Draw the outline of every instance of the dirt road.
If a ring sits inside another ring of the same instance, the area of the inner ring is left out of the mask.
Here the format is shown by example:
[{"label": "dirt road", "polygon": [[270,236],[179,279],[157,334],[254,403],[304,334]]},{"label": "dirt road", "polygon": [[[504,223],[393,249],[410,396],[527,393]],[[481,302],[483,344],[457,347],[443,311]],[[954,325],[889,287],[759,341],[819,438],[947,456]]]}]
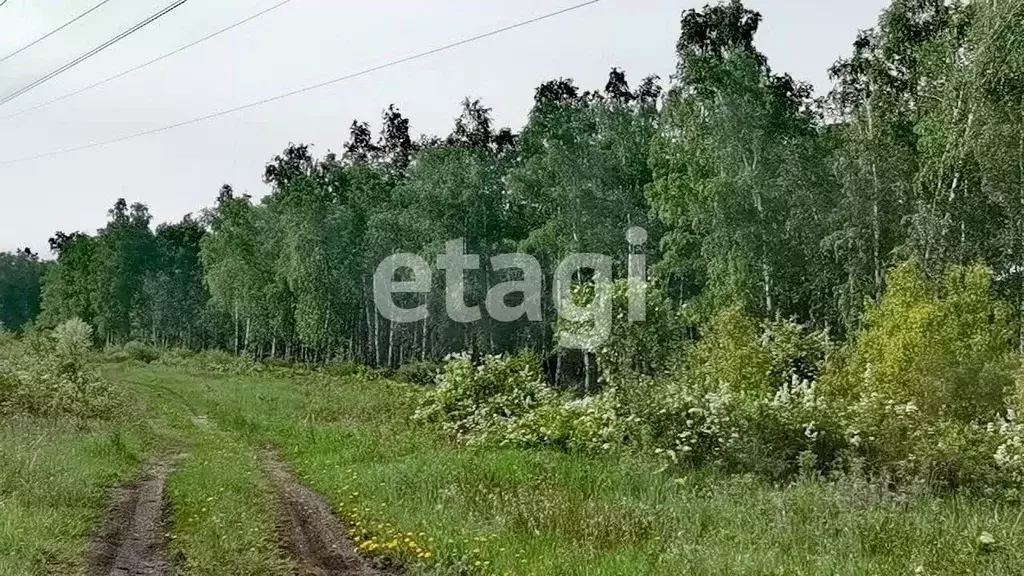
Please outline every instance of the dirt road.
[{"label": "dirt road", "polygon": [[166,555],[166,530],[164,522],[164,487],[171,465],[165,462],[148,465],[138,481],[118,489],[112,506],[104,525],[93,541],[90,550],[89,575],[94,576],[171,576],[175,573],[172,565]]}]

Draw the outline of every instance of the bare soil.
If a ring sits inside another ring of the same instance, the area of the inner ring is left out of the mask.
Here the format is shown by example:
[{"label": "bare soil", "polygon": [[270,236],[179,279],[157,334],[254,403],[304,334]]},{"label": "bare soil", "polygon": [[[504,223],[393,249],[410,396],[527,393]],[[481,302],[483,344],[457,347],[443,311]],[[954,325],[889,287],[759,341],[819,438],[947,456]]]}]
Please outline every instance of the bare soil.
[{"label": "bare soil", "polygon": [[167,533],[164,522],[164,487],[171,464],[157,463],[146,467],[142,477],[133,483],[118,488],[106,520],[90,544],[89,557],[89,576],[173,576],[175,569],[165,553]]},{"label": "bare soil", "polygon": [[291,556],[298,568],[297,574],[301,576],[379,576],[383,574],[357,553],[343,525],[324,498],[294,479],[287,466],[273,454],[268,452],[265,459],[267,471],[277,492],[280,503],[278,530],[284,548]]}]

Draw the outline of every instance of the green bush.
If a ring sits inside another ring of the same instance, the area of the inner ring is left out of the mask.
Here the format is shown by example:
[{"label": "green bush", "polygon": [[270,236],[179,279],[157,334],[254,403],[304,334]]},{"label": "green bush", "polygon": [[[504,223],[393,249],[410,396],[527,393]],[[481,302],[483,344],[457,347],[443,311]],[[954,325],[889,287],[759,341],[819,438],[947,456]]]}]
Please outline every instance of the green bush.
[{"label": "green bush", "polygon": [[123,350],[129,359],[145,363],[151,363],[161,358],[161,352],[154,347],[139,341],[130,341],[124,345]]},{"label": "green bush", "polygon": [[417,420],[439,423],[447,431],[460,440],[469,442],[502,441],[510,427],[519,419],[525,417],[538,407],[552,400],[554,393],[543,381],[539,369],[539,361],[531,354],[525,353],[514,356],[488,356],[478,366],[466,357],[455,357],[447,362],[441,375],[439,386],[428,392],[424,403],[416,415]]},{"label": "green bush", "polygon": [[685,363],[686,378],[712,391],[724,385],[736,393],[761,398],[768,398],[794,378],[813,380],[821,371],[832,346],[825,332],[812,332],[795,322],[781,320],[759,323],[743,314],[740,306],[731,306],[715,314],[701,330],[703,337],[687,356]]},{"label": "green bush", "polygon": [[774,382],[772,371],[775,360],[769,351],[763,344],[761,331],[756,322],[743,314],[738,306],[732,306],[716,314],[702,330],[702,338],[686,357],[684,378],[693,384],[687,388],[701,388],[710,391],[726,388],[736,393],[763,396],[771,395],[782,382]]},{"label": "green bush", "polygon": [[92,346],[93,342],[93,331],[91,327],[79,318],[74,318],[58,325],[54,330],[52,336],[55,343],[55,350],[58,355],[67,359],[74,359],[83,358]]},{"label": "green bush", "polygon": [[938,280],[929,280],[912,262],[890,271],[887,289],[879,303],[868,305],[862,329],[828,361],[819,388],[835,407],[846,437],[845,459],[861,461],[869,472],[894,478],[898,482],[919,482],[941,489],[993,487],[1013,482],[1016,449],[1015,424],[1001,424],[1013,419],[1006,412],[1013,405],[1015,376],[1020,368],[1014,352],[1009,309],[992,294],[990,272],[982,266],[952,267]]},{"label": "green bush", "polygon": [[255,375],[265,373],[269,368],[247,356],[234,354],[219,350],[208,350],[195,353],[179,353],[164,355],[158,359],[161,364],[180,367],[198,371],[225,374]]},{"label": "green bush", "polygon": [[1009,308],[992,296],[990,271],[980,266],[951,268],[940,282],[929,282],[914,264],[908,262],[889,273],[889,285],[880,303],[869,307],[864,316],[864,326],[836,361],[824,381],[831,394],[852,401],[874,394],[897,403],[910,403],[930,421],[952,418],[962,422],[991,421],[1004,411],[1012,392],[1017,364],[1013,348]]},{"label": "green bush", "polygon": [[[635,379],[639,376],[653,376],[664,373],[680,359],[687,343],[688,332],[686,324],[665,292],[654,284],[644,285],[646,309],[643,321],[631,321],[629,317],[628,285],[627,281],[618,281],[612,287],[611,293],[612,321],[608,337],[596,350],[598,365],[606,382],[613,383]],[[559,328],[565,328],[563,323]]]},{"label": "green bush", "polygon": [[501,445],[550,448],[568,452],[597,453],[624,447],[624,427],[612,395],[605,393],[578,399],[553,398],[537,406],[523,417],[512,421],[500,441]]},{"label": "green bush", "polygon": [[[719,311],[700,331],[703,339],[686,347],[684,360],[664,363],[655,375],[645,375],[622,354],[597,351],[611,377],[600,393],[579,399],[557,393],[544,384],[533,356],[489,358],[478,366],[463,357],[445,364],[438,388],[428,391],[416,418],[435,422],[461,441],[584,452],[627,450],[663,457],[667,466],[714,466],[782,481],[796,477],[865,477],[903,486],[918,485],[942,490],[965,489],[1002,490],[1024,497],[1024,430],[1011,406],[1019,406],[1023,377],[1012,350],[1007,309],[991,295],[989,275],[983,268],[954,268],[937,283],[929,282],[909,264],[892,272],[890,286],[879,303],[868,308],[863,329],[842,347],[835,348],[826,335],[787,321],[756,322],[734,307]],[[639,347],[646,335],[626,330],[617,336]]]},{"label": "green bush", "polygon": [[438,378],[444,368],[441,363],[433,362],[412,362],[403,365],[396,370],[392,377],[397,380],[411,384],[424,385],[432,385],[437,383]]},{"label": "green bush", "polygon": [[71,321],[58,327],[53,334],[37,333],[17,342],[6,342],[0,353],[0,415],[26,415],[44,417],[69,417],[81,419],[112,418],[121,412],[125,401],[123,394],[87,365],[86,353],[91,340],[91,330],[83,323]]},{"label": "green bush", "polygon": [[994,457],[996,465],[1003,477],[1007,479],[1017,492],[1017,497],[1024,497],[1024,426],[1020,423],[1016,412],[1010,411],[1006,419],[988,425],[987,431],[996,437],[999,445],[996,449]]},{"label": "green bush", "polygon": [[2,323],[0,323],[0,350],[12,345],[15,341],[15,334],[7,329],[3,328]]}]

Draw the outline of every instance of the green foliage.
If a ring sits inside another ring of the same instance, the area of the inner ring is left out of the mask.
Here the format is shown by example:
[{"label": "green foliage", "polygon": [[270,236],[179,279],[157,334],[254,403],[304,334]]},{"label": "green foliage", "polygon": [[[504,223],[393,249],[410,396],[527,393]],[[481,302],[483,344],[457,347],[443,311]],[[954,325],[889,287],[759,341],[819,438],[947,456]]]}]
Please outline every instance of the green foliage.
[{"label": "green foliage", "polygon": [[535,356],[525,353],[510,357],[488,356],[478,365],[465,357],[453,358],[445,364],[438,387],[430,391],[423,406],[416,416],[420,420],[438,423],[448,432],[462,441],[500,441],[515,422],[550,400],[554,393],[543,383],[538,369],[539,363]]},{"label": "green foliage", "polygon": [[836,370],[826,381],[831,390],[841,397],[854,399],[876,393],[895,402],[911,403],[929,419],[953,418],[962,421],[990,421],[1003,412],[1013,386],[1016,366],[1009,320],[1009,309],[995,298],[991,289],[991,272],[980,266],[950,268],[939,282],[929,282],[915,264],[907,263],[889,273],[889,285],[882,300],[865,313],[864,327],[851,342]]},{"label": "green foliage", "polygon": [[92,327],[87,324],[79,318],[74,318],[58,325],[53,332],[53,336],[56,346],[55,351],[60,357],[73,360],[82,360],[93,344],[93,336]]},{"label": "green foliage", "polygon": [[[541,83],[521,133],[498,128],[484,103],[466,98],[448,136],[414,139],[399,108],[387,107],[377,137],[366,123],[354,122],[344,154],[315,157],[306,144],[291,144],[267,164],[263,175],[272,192],[259,202],[224,185],[212,210],[152,229],[148,207],[118,199],[95,235],[58,233],[50,241],[57,263],[43,263],[29,251],[0,255],[0,326],[22,333],[3,375],[3,404],[13,410],[78,414],[94,379],[82,360],[93,339],[107,346],[107,360],[155,362],[209,372],[256,374],[299,363],[355,378],[390,376],[423,385],[435,382],[436,361],[454,352],[467,355],[445,365],[420,414],[462,440],[591,452],[625,449],[658,454],[670,465],[712,465],[779,478],[850,470],[939,486],[994,485],[1020,476],[1018,415],[1024,408],[1024,266],[1024,43],[1019,41],[1024,1],[895,0],[830,71],[835,86],[825,99],[813,100],[811,88],[774,69],[755,43],[762,16],[734,0],[682,13],[675,73],[663,98],[655,77],[631,88],[623,71],[613,68],[603,90],[583,91],[565,77]],[[518,271],[492,269],[490,256],[518,250],[534,255],[544,269],[543,321],[456,323],[443,313],[447,288],[436,273],[428,293],[396,296],[403,308],[427,304],[428,318],[413,324],[390,323],[373,308],[372,275],[382,258],[411,251],[429,260],[455,237],[482,261],[465,275],[465,304],[475,307],[498,282],[520,279]],[[610,306],[610,335],[579,354],[559,348],[559,336],[579,327],[554,317],[551,272],[571,253],[600,253],[613,259],[613,289],[596,292],[581,270],[572,297]],[[629,322],[626,281],[629,257],[642,253],[652,267],[645,322]],[[521,350],[551,359],[559,386],[582,357],[586,397],[562,394],[547,386],[535,361]],[[636,225],[649,230],[648,245],[628,246],[623,232]],[[170,347],[231,351],[190,354],[158,352]],[[56,329],[53,337],[34,332],[33,325]]]},{"label": "green foliage", "polygon": [[[867,474],[903,486],[920,483],[935,489],[997,489],[1012,495],[1018,489],[1022,458],[1020,429],[1013,413],[998,420],[995,413],[1005,414],[1015,364],[1007,362],[1005,330],[1000,326],[999,305],[991,297],[984,269],[952,270],[935,291],[922,290],[928,283],[907,268],[892,273],[894,281],[879,306],[868,313],[864,329],[850,345],[836,351],[826,335],[783,320],[758,324],[735,307],[721,311],[701,329],[702,336],[682,361],[652,378],[623,370],[600,393],[580,398],[561,396],[542,383],[527,358],[489,359],[477,367],[464,358],[448,362],[438,389],[429,391],[418,418],[436,422],[460,441],[581,452],[636,451],[662,458],[668,467],[713,466],[783,481],[801,475]],[[955,358],[953,362],[910,363],[911,352],[897,364],[922,370],[916,374],[894,372],[900,379],[858,378],[844,390],[838,383],[872,370],[851,371],[851,366],[867,362],[868,351],[902,351],[901,344],[877,342],[879,332],[906,340],[917,355],[936,348]],[[964,390],[941,383],[956,380],[964,366],[980,366],[971,374],[990,374],[998,385],[983,391],[982,399],[956,396]],[[927,382],[952,394],[945,402],[930,404],[911,395],[916,382]],[[958,411],[920,409],[952,403],[960,408],[983,405],[984,394],[991,394],[990,406],[1003,410],[979,411],[972,421]],[[927,331],[907,319],[927,318]],[[955,366],[951,374],[925,368]]]},{"label": "green foliage", "polygon": [[10,253],[0,253],[0,327],[10,330],[17,330],[37,316],[39,312],[41,281],[44,265],[31,250],[26,249]]},{"label": "green foliage", "polygon": [[421,361],[404,364],[393,373],[393,379],[403,382],[420,385],[432,385],[437,383],[439,377],[444,369],[443,365],[437,362]]},{"label": "green foliage", "polygon": [[[163,360],[165,353],[155,347],[145,343],[133,340],[122,345],[110,345],[105,348],[101,357],[104,362],[116,363],[131,362],[138,362],[147,364],[159,360]],[[175,352],[172,359],[167,360],[170,362],[176,362],[178,353]]]},{"label": "green foliage", "polygon": [[267,372],[271,368],[248,357],[235,355],[228,352],[217,350],[209,350],[186,354],[179,352],[161,355],[157,363],[169,366],[176,366],[195,371],[222,374],[258,375]]},{"label": "green foliage", "polygon": [[621,449],[624,441],[623,426],[613,396],[608,393],[576,399],[553,398],[549,401],[541,404],[521,418],[511,423],[500,439],[500,444],[527,448],[549,448],[568,452],[601,453]]},{"label": "green foliage", "polygon": [[698,387],[713,390],[724,386],[739,393],[764,396],[773,392],[782,382],[772,380],[773,356],[762,343],[761,334],[756,321],[743,314],[737,305],[720,311],[704,329],[702,338],[687,358],[687,377]]},{"label": "green foliage", "polygon": [[130,359],[145,363],[151,363],[161,358],[161,352],[155,348],[147,344],[137,341],[132,341],[125,344],[123,348],[124,351]]},{"label": "green foliage", "polygon": [[91,329],[80,321],[73,320],[62,324],[54,334],[40,334],[36,341],[10,342],[0,352],[0,414],[9,415],[22,414],[52,418],[69,417],[77,419],[108,419],[117,416],[125,401],[122,392],[103,379],[97,371],[88,365],[86,355],[91,343]]},{"label": "green foliage", "polygon": [[633,321],[629,319],[628,281],[618,281],[612,286],[611,303],[612,322],[609,335],[596,351],[599,367],[605,380],[612,383],[642,375],[651,376],[661,373],[680,360],[686,344],[687,326],[676,307],[661,288],[653,284],[644,284],[646,307],[643,321]]}]

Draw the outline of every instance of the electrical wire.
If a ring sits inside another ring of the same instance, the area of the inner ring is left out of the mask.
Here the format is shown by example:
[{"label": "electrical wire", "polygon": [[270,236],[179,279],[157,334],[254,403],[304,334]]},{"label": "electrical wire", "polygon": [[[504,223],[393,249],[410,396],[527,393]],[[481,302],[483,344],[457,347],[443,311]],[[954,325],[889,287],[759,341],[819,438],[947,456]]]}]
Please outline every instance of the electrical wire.
[{"label": "electrical wire", "polygon": [[111,139],[25,157],[0,161],[0,165],[4,165],[62,155],[109,145],[163,132],[217,118],[323,88],[391,67],[406,63],[504,33],[568,13],[600,2],[602,0],[590,0],[557,11],[548,13],[494,30],[401,58],[367,68],[336,78],[221,111],[179,122]]},{"label": "electrical wire", "polygon": [[190,43],[124,71],[89,85],[17,112],[4,116],[0,116],[0,120],[8,120],[70,98],[74,97],[131,74],[214,38],[282,7],[293,0],[284,0],[279,3]]},{"label": "electrical wire", "polygon": [[[0,63],[4,62],[56,34],[108,3],[111,0],[103,0],[91,8],[80,14],[51,31],[0,59]],[[0,6],[4,5],[0,2]]]},{"label": "electrical wire", "polygon": [[39,86],[40,85],[69,70],[149,25],[187,2],[189,0],[178,0],[118,35],[43,77],[16,91],[7,96],[0,101],[1,106]]}]

